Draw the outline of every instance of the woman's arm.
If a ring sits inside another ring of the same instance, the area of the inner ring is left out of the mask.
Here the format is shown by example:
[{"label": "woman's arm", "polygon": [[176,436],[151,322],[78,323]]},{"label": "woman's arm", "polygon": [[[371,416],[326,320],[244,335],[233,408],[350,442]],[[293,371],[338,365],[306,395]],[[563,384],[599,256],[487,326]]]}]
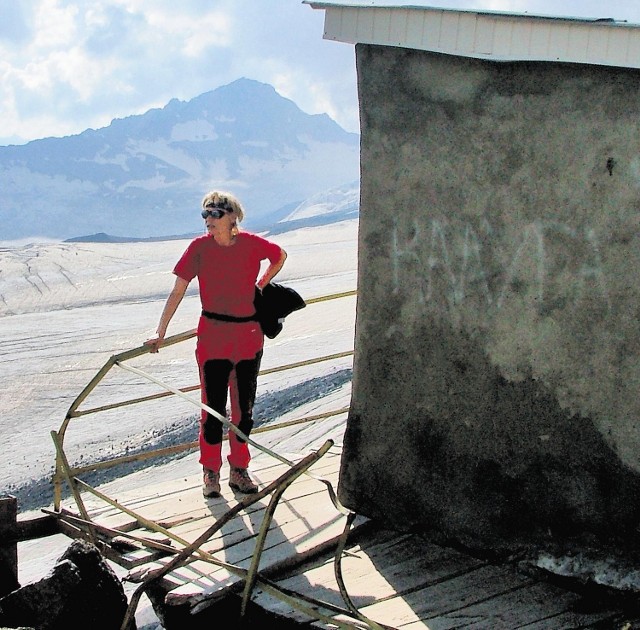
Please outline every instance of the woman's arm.
[{"label": "woman's arm", "polygon": [[284,264],[287,257],[287,252],[283,249],[281,249],[281,254],[279,259],[274,263],[273,262],[268,266],[263,275],[257,283],[257,287],[262,291],[267,284],[275,277],[282,268]]},{"label": "woman's arm", "polygon": [[166,301],[157,330],[157,337],[145,341],[145,345],[151,346],[151,353],[157,353],[164,339],[168,325],[182,300],[189,284],[189,282],[177,276],[174,285],[174,286]]}]

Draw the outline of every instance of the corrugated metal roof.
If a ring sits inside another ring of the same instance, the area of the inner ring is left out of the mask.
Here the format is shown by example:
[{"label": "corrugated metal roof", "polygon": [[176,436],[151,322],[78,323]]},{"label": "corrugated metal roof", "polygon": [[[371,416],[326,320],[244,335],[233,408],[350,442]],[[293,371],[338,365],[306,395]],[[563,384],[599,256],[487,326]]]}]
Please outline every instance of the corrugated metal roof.
[{"label": "corrugated metal roof", "polygon": [[454,9],[415,4],[363,1],[339,2],[304,0],[313,8],[325,10],[325,38],[351,43],[366,43],[418,49],[502,61],[522,60],[557,61],[640,68],[640,29],[637,25],[606,18],[584,18],[538,15],[469,9]]}]

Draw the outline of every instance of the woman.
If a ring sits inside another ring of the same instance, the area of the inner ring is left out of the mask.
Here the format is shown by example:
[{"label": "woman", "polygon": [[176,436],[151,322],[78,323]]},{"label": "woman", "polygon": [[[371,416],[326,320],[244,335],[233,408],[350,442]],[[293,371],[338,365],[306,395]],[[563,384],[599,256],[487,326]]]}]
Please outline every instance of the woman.
[{"label": "woman", "polygon": [[[255,318],[254,300],[256,287],[261,290],[275,277],[285,262],[286,252],[276,244],[249,232],[240,232],[237,225],[245,215],[239,201],[231,194],[212,190],[202,201],[202,213],[208,233],[193,240],[174,268],[175,284],[165,304],[157,330],[157,337],[144,342],[156,353],[162,344],[170,321],[181,301],[191,280],[198,277],[202,311],[197,330],[196,358],[199,368],[203,402],[222,415],[226,415],[227,390],[231,399],[231,421],[248,437],[253,425],[253,408],[264,338],[261,328]],[[218,419],[203,411],[199,431],[200,461],[203,467],[203,493],[206,498],[220,496],[221,450],[223,427]],[[254,493],[259,490],[248,474],[250,455],[247,443],[230,430],[229,487],[243,493]],[[258,280],[262,260],[268,260],[269,264]]]}]

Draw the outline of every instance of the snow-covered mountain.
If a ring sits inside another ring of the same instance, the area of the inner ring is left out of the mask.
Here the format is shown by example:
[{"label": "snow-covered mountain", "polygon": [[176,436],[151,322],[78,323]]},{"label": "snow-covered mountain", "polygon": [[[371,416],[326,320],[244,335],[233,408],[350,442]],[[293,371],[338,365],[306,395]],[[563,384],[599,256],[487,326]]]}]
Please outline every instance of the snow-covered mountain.
[{"label": "snow-covered mountain", "polygon": [[246,227],[270,225],[290,215],[302,201],[359,178],[359,135],[346,132],[326,115],[306,115],[293,102],[280,96],[271,86],[247,79],[241,79],[186,102],[172,100],[164,108],[114,121],[107,127],[67,137],[37,140],[21,146],[0,147],[0,241],[32,237],[66,238],[102,232],[118,236],[152,237],[191,233],[200,229],[199,203],[204,193],[215,187],[236,193],[247,209]]},{"label": "snow-covered mountain", "polygon": [[302,227],[309,227],[329,224],[358,217],[359,213],[359,202],[360,188],[357,180],[313,195],[298,205],[268,230],[270,234],[274,234]]},{"label": "snow-covered mountain", "polygon": [[305,201],[286,217],[282,221],[289,222],[310,219],[320,216],[335,215],[339,215],[341,219],[352,218],[357,215],[359,206],[359,182],[355,181],[314,195]]}]

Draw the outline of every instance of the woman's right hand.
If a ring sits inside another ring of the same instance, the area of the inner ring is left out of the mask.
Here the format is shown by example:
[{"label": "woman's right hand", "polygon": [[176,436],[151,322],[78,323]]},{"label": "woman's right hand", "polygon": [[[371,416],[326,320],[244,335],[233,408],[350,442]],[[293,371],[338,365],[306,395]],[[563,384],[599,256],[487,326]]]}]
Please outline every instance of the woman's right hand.
[{"label": "woman's right hand", "polygon": [[167,328],[188,287],[189,281],[176,277],[173,289],[168,297],[164,307],[156,333],[156,337],[147,340],[143,344],[150,347],[150,353],[157,353],[163,343]]},{"label": "woman's right hand", "polygon": [[150,347],[150,353],[158,353],[159,350],[165,338],[158,336],[158,337],[146,340],[143,344]]}]

